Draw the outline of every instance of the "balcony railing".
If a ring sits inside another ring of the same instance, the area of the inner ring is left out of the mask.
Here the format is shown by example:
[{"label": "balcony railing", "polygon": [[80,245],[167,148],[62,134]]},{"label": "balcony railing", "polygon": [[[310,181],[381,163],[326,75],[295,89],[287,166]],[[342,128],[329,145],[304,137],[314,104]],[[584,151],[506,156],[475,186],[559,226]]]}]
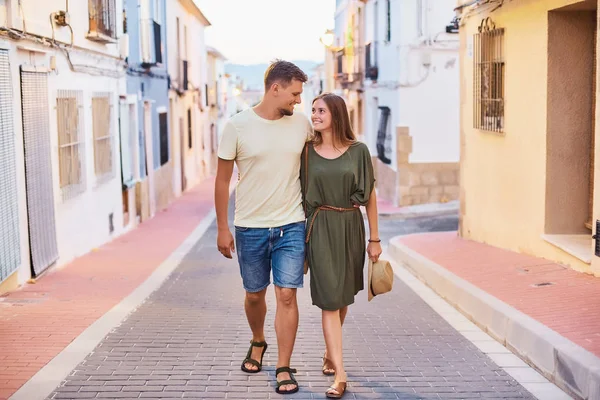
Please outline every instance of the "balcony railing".
[{"label": "balcony railing", "polygon": [[364,76],[364,67],[365,65],[363,56],[365,51],[364,47],[354,47],[350,49],[344,49],[337,52],[335,56],[336,60],[335,65],[335,77],[337,81],[341,83],[344,88],[350,85],[362,84]]},{"label": "balcony railing", "polygon": [[89,14],[89,28],[88,39],[106,43],[115,41],[117,36],[116,33],[116,23],[115,0],[88,0]]},{"label": "balcony railing", "polygon": [[142,64],[145,66],[150,66],[162,63],[162,52],[161,29],[161,25],[152,19],[140,20],[140,34],[142,54],[141,55]]}]

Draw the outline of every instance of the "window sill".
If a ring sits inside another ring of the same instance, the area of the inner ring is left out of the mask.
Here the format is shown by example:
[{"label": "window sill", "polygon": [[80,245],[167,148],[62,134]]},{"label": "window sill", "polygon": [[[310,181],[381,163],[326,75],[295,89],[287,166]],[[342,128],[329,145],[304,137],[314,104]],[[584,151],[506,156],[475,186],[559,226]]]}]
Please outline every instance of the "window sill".
[{"label": "window sill", "polygon": [[95,31],[91,31],[86,34],[86,38],[89,40],[101,43],[106,43],[104,44],[113,43],[117,43],[117,39],[109,36],[100,32]]},{"label": "window sill", "polygon": [[562,235],[548,235],[546,234],[541,237],[549,243],[559,248],[569,254],[588,264],[591,264],[592,258],[592,250],[593,240],[590,234]]}]

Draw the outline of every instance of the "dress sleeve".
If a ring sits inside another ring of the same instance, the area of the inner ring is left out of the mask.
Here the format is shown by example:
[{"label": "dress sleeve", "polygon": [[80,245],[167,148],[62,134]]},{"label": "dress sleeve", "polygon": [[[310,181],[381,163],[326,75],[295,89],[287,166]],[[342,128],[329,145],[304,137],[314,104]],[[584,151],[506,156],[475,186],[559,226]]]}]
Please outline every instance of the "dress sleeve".
[{"label": "dress sleeve", "polygon": [[364,206],[368,203],[370,196],[374,187],[375,179],[371,156],[367,146],[361,143],[360,146],[359,156],[357,158],[357,165],[355,171],[355,190],[351,197],[353,203]]},{"label": "dress sleeve", "polygon": [[307,210],[306,194],[307,188],[307,161],[308,153],[307,155],[308,147],[308,142],[304,147],[301,157],[300,176],[301,189],[302,197],[302,204],[306,216]]}]

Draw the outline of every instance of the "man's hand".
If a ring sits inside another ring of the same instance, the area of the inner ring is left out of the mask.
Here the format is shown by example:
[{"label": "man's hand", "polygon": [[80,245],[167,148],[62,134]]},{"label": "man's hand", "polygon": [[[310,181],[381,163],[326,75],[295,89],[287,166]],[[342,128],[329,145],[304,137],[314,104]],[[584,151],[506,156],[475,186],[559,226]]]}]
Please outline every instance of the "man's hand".
[{"label": "man's hand", "polygon": [[220,158],[218,160],[217,175],[215,181],[215,205],[218,231],[217,242],[218,249],[221,254],[227,258],[232,259],[231,251],[235,251],[234,240],[229,228],[228,221],[229,185],[233,171],[234,164],[234,160],[224,160]]},{"label": "man's hand", "polygon": [[217,243],[218,249],[221,254],[228,259],[232,259],[232,252],[235,252],[235,248],[234,239],[229,229],[224,230],[218,230]]}]

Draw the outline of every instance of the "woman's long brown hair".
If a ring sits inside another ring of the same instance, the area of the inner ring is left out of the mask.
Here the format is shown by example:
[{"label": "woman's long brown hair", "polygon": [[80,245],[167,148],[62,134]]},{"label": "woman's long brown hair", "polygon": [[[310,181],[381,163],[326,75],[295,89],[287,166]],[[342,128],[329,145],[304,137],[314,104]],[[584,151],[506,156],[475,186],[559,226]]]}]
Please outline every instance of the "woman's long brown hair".
[{"label": "woman's long brown hair", "polygon": [[[320,99],[324,101],[331,114],[331,125],[334,147],[337,145],[344,147],[349,146],[356,143],[356,137],[352,129],[346,104],[343,98],[333,93],[323,93],[315,98],[312,103],[313,107],[316,101]],[[323,143],[322,133],[316,130],[313,140],[314,145],[319,145]]]}]

